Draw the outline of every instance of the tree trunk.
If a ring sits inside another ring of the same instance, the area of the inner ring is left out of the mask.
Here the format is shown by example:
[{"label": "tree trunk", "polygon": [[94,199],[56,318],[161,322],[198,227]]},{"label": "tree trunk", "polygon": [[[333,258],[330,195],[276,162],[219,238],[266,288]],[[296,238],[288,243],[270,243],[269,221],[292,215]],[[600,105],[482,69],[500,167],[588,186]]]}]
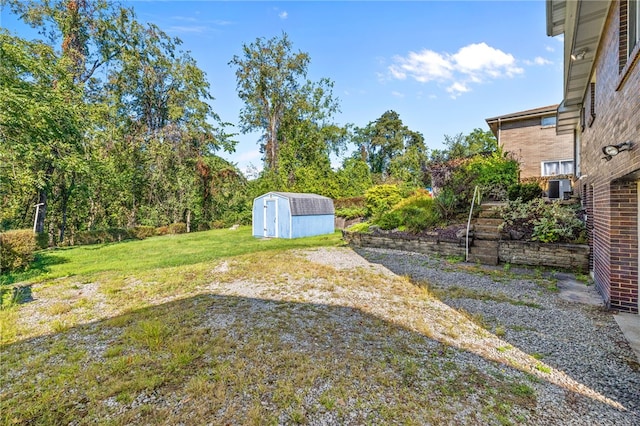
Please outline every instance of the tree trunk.
[{"label": "tree trunk", "polygon": [[47,204],[47,196],[45,190],[41,189],[38,195],[38,201],[39,207],[37,207],[37,212],[38,212],[37,216],[35,220],[35,233],[41,233],[45,231],[44,227],[45,223]]},{"label": "tree trunk", "polygon": [[186,232],[189,233],[190,233],[191,214],[191,210],[189,209],[187,209],[186,220]]}]

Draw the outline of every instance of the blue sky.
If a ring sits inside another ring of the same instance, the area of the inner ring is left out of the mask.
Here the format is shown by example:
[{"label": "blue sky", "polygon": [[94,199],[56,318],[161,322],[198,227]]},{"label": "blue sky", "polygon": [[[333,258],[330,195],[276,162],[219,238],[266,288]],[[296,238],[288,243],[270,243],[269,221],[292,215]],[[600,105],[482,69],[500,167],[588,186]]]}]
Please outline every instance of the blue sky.
[{"label": "blue sky", "polygon": [[[478,127],[488,130],[485,118],[558,103],[562,95],[562,39],[545,36],[545,0],[529,1],[420,1],[398,2],[332,1],[313,2],[177,1],[136,1],[123,3],[134,8],[141,22],[153,22],[169,34],[183,40],[182,49],[188,50],[207,74],[214,98],[213,109],[226,121],[236,124],[242,104],[237,96],[234,69],[227,64],[235,54],[240,54],[242,46],[260,37],[269,38],[287,33],[295,49],[310,53],[309,79],[316,81],[325,76],[334,82],[334,93],[340,100],[341,112],[334,118],[337,124],[351,123],[361,127],[381,116],[386,110],[395,110],[410,129],[422,133],[429,149],[441,148],[444,136],[466,133]],[[235,163],[244,171],[250,163],[259,168],[262,163],[258,149],[257,134],[236,136],[239,143],[234,154],[220,154]],[[0,17],[0,25],[19,35],[35,37],[4,9]]]}]

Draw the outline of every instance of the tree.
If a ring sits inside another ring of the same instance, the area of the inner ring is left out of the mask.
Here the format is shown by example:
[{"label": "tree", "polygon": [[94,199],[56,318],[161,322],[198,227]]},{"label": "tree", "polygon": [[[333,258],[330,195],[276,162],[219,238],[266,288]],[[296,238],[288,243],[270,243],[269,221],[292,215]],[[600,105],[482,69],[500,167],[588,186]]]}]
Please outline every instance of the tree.
[{"label": "tree", "polygon": [[424,137],[418,132],[412,131],[405,126],[396,111],[386,111],[380,118],[370,123],[364,128],[355,128],[355,141],[360,147],[361,158],[369,164],[372,173],[385,177],[394,177],[404,180],[409,180],[418,186],[422,179],[422,171],[427,158],[427,149],[424,143]]},{"label": "tree", "polygon": [[[18,227],[25,227],[29,211],[25,206],[42,202],[35,229],[42,233],[47,205],[53,195],[57,195],[61,204],[65,207],[77,173],[82,169],[85,152],[82,135],[84,130],[82,105],[78,100],[79,95],[70,75],[66,71],[69,61],[61,60],[49,46],[39,42],[30,42],[0,31],[0,156],[2,167],[0,171],[3,205],[13,209],[13,213],[3,210],[2,215],[4,221],[12,219]],[[21,215],[15,209],[24,210]],[[64,236],[64,227],[59,230]]]},{"label": "tree", "polygon": [[[242,132],[262,131],[261,148],[267,168],[273,172],[278,173],[282,144],[296,140],[294,127],[301,123],[312,122],[317,124],[332,115],[337,109],[337,103],[331,95],[332,83],[326,78],[315,84],[306,80],[307,68],[310,61],[309,54],[302,52],[293,52],[292,44],[285,32],[282,36],[269,39],[259,38],[254,42],[243,46],[243,54],[234,56],[228,64],[236,67],[237,88],[239,97],[246,103],[240,114],[240,127]],[[284,132],[282,128],[286,121],[288,128]]]},{"label": "tree", "polygon": [[[74,230],[114,226],[133,226],[140,223],[159,225],[172,221],[208,220],[203,185],[211,185],[200,178],[197,164],[209,164],[210,175],[216,175],[215,167],[227,167],[216,162],[214,152],[220,149],[233,150],[234,143],[210,105],[212,98],[206,76],[189,55],[179,50],[180,40],[169,37],[156,26],[139,24],[132,10],[98,0],[74,0],[20,1],[8,0],[6,4],[27,23],[40,30],[48,43],[31,43],[10,39],[2,43],[2,89],[10,94],[0,99],[0,157],[13,167],[0,170],[3,226],[24,226],[29,212],[12,207],[7,213],[3,206],[30,206],[38,202],[44,203],[37,229],[45,229],[45,211],[49,231],[59,229],[59,241],[63,241],[68,220]],[[24,183],[31,184],[36,190],[26,191]],[[10,48],[14,44],[20,48],[20,54]]]},{"label": "tree", "polygon": [[479,154],[491,154],[499,151],[497,140],[491,131],[484,131],[479,128],[475,128],[472,132],[467,135],[460,133],[454,136],[444,135],[445,140],[444,143],[446,149],[442,151],[432,151],[432,160],[438,161],[449,160],[459,158],[467,158]]}]

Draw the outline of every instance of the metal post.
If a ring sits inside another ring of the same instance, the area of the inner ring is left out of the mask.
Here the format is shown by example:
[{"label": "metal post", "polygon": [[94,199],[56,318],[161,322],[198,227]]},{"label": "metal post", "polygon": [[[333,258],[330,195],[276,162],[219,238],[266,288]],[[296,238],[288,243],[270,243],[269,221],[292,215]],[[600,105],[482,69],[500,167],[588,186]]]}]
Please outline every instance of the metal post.
[{"label": "metal post", "polygon": [[44,203],[39,203],[35,205],[36,209],[34,220],[33,232],[36,233],[37,221],[38,219],[39,209],[41,205],[44,205]]}]

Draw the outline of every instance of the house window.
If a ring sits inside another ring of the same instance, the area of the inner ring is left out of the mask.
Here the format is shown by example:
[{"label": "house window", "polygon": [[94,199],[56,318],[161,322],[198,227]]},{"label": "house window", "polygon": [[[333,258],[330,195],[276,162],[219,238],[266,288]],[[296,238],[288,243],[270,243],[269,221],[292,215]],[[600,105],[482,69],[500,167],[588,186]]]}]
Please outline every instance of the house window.
[{"label": "house window", "polygon": [[640,9],[639,0],[628,0],[628,42],[627,57],[629,57],[640,40]]},{"label": "house window", "polygon": [[622,72],[634,51],[640,43],[640,0],[621,0],[620,5],[620,19],[619,42],[619,71]]},{"label": "house window", "polygon": [[541,126],[544,127],[551,126],[555,126],[556,124],[556,116],[554,115],[552,116],[542,117],[541,122]]},{"label": "house window", "polygon": [[542,162],[542,176],[549,176],[564,175],[573,174],[574,166],[574,160],[554,160],[552,161],[546,161]]}]

